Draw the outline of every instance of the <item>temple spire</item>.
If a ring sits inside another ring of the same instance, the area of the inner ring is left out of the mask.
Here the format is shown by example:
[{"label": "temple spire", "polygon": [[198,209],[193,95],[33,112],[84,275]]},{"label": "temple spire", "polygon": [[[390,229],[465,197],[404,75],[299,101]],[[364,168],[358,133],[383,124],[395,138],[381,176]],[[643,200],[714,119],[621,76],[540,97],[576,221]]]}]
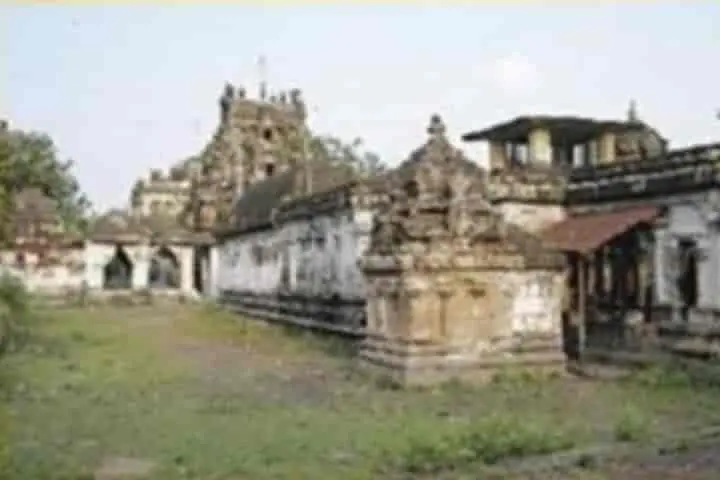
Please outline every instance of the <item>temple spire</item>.
[{"label": "temple spire", "polygon": [[433,114],[431,117],[429,127],[428,125],[427,131],[431,139],[439,139],[444,137],[446,132],[446,128],[444,122],[439,114]]},{"label": "temple spire", "polygon": [[633,98],[630,102],[629,107],[627,113],[627,121],[630,122],[638,122],[639,120],[638,114],[637,111],[637,103]]},{"label": "temple spire", "polygon": [[263,55],[261,55],[258,60],[259,89],[259,95],[260,99],[264,101],[267,96],[267,66],[266,57]]}]

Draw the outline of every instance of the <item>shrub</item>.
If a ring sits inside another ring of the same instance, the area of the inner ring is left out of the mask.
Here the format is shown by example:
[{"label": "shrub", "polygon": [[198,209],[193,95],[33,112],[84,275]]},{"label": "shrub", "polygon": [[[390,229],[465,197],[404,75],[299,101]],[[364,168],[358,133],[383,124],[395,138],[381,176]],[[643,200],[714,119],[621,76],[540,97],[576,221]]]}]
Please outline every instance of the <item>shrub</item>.
[{"label": "shrub", "polygon": [[636,408],[627,407],[615,424],[614,429],[614,435],[616,440],[622,442],[633,442],[642,440],[648,437],[650,433],[650,422],[648,418],[643,412]]},{"label": "shrub", "polygon": [[0,276],[0,354],[18,346],[26,336],[27,330],[27,325],[30,315],[30,297],[25,287],[21,281],[14,277],[5,273]]},{"label": "shrub", "polygon": [[506,459],[547,454],[575,447],[575,438],[571,430],[559,428],[555,424],[543,422],[539,419],[504,416],[493,416],[469,425],[467,429],[456,435],[431,439],[416,438],[401,456],[400,465],[406,471],[412,473],[434,473],[455,469],[471,463],[495,464]]}]

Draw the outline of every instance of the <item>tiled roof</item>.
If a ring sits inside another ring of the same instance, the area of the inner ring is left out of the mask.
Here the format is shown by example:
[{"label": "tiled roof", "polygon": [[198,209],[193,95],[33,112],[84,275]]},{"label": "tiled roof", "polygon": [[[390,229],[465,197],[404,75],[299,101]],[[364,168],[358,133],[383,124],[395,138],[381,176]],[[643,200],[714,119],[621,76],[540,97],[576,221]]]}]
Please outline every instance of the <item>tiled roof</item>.
[{"label": "tiled roof", "polygon": [[549,248],[567,252],[590,253],[614,238],[641,223],[650,223],[662,214],[660,207],[649,205],[609,212],[586,214],[573,216],[551,226],[540,234],[545,245]]}]

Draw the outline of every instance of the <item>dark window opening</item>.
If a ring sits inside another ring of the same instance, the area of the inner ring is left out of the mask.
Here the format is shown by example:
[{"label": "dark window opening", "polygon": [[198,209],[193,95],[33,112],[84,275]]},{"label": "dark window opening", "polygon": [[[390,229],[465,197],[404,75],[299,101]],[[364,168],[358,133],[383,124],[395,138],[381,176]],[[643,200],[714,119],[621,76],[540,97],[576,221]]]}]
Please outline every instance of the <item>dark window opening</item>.
[{"label": "dark window opening", "polygon": [[683,308],[696,307],[698,300],[698,283],[697,279],[698,273],[698,251],[696,241],[689,239],[684,239],[679,242],[678,249],[678,255],[680,263],[680,274],[678,277],[678,283],[677,287],[679,291]]},{"label": "dark window opening", "polygon": [[275,165],[273,164],[266,164],[264,168],[266,177],[272,177],[275,171]]},{"label": "dark window opening", "polygon": [[411,180],[406,183],[405,187],[405,191],[408,197],[412,199],[416,199],[419,195],[419,187],[417,183],[417,182]]},{"label": "dark window opening", "polygon": [[129,257],[122,247],[117,246],[114,255],[107,264],[103,268],[103,287],[108,290],[125,289],[131,288],[133,271],[133,265]]},{"label": "dark window opening", "polygon": [[265,141],[272,141],[274,136],[273,133],[272,129],[267,128],[265,129],[264,129],[262,134]]},{"label": "dark window opening", "polygon": [[150,266],[148,274],[148,283],[150,288],[171,289],[175,289],[180,287],[180,264],[175,254],[168,249],[164,247],[158,250],[151,258]]}]

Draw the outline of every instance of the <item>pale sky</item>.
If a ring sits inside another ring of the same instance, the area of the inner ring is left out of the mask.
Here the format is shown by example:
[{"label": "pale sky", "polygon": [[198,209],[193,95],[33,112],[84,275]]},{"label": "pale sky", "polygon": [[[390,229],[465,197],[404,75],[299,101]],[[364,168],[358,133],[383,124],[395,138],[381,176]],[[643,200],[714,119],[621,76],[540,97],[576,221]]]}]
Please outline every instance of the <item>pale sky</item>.
[{"label": "pale sky", "polygon": [[[100,6],[94,7],[0,6],[0,28],[5,34],[5,67],[0,90],[0,117],[7,117],[15,128],[42,130],[53,136],[62,156],[74,159],[81,184],[99,209],[126,204],[131,183],[153,167],[167,167],[179,159],[199,152],[216,126],[218,115],[217,101],[226,80],[255,92],[258,80],[257,58],[265,54],[270,90],[301,87],[311,112],[311,128],[350,140],[357,136],[393,166],[423,141],[430,114],[441,113],[454,140],[465,132],[525,114],[540,113],[622,118],[631,98],[638,102],[640,116],[671,140],[673,146],[720,140],[720,122],[715,115],[720,105],[720,3],[702,2],[568,6],[563,2],[533,3],[498,6],[332,6],[283,7],[207,6]],[[482,161],[481,149],[471,144],[463,147],[472,158]]]}]

